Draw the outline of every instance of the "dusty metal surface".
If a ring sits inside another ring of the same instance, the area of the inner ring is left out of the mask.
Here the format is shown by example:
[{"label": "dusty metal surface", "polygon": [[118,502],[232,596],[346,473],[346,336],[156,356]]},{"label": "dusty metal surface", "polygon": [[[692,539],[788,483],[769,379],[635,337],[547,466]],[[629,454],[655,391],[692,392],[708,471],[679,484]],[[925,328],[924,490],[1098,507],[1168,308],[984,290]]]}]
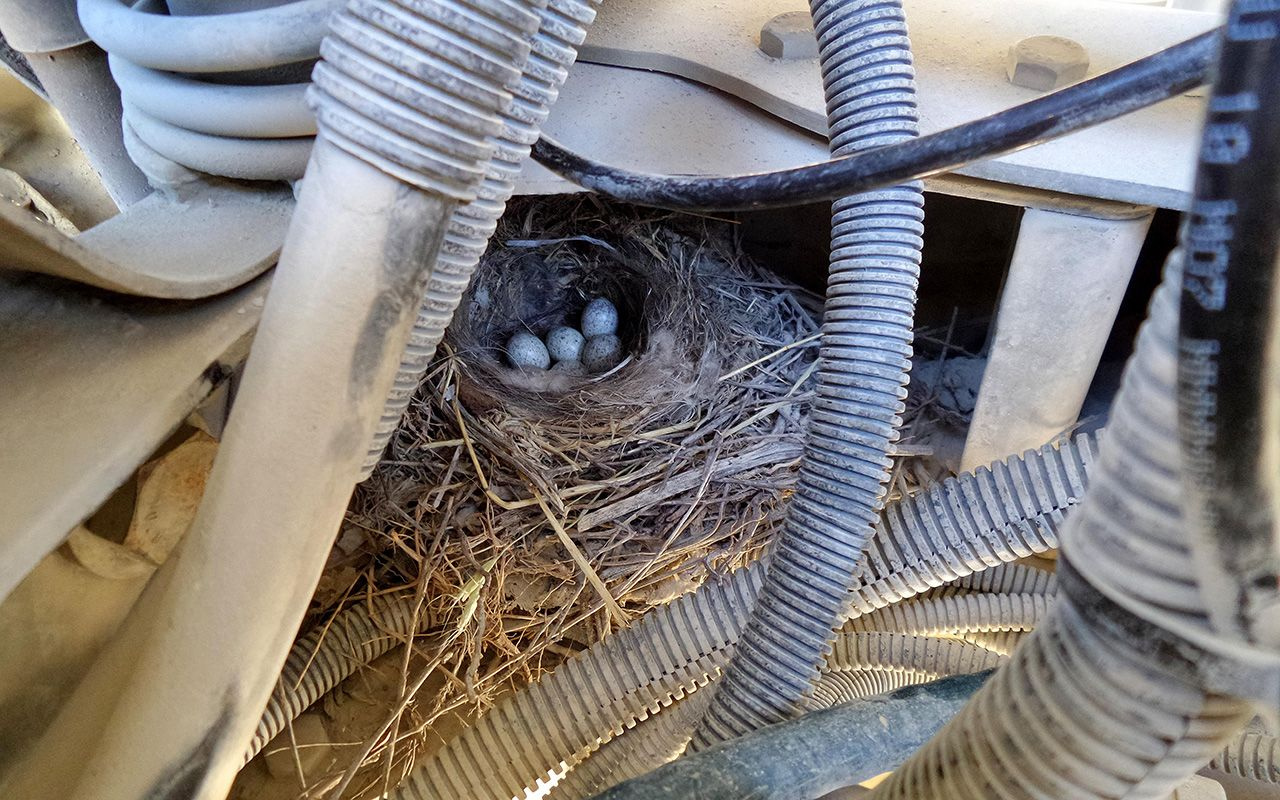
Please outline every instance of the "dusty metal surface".
[{"label": "dusty metal surface", "polygon": [[36,94],[4,70],[0,69],[0,166],[14,172],[30,183],[80,229],[84,230],[116,214],[117,206],[107,192],[98,174],[58,113]]},{"label": "dusty metal surface", "polygon": [[[660,73],[579,62],[575,65],[543,129],[548,135],[574,149],[609,157],[614,164],[654,172],[713,174],[761,171],[828,159],[826,139],[778,119],[737,98],[695,82]],[[553,194],[582,190],[529,159],[524,162],[516,194]]]},{"label": "dusty metal surface", "polygon": [[[917,69],[922,134],[1005,109],[1041,94],[1009,83],[1004,72],[1010,46],[1031,35],[1051,33],[1070,37],[1086,47],[1090,55],[1089,75],[1098,74],[1215,27],[1217,15],[1110,3],[1062,3],[1049,0],[995,0],[978,4],[958,4],[949,0],[908,0],[905,4]],[[822,84],[816,60],[771,59],[757,47],[761,25],[778,14],[805,8],[798,0],[757,0],[729,4],[714,0],[619,0],[604,4],[580,60],[655,70],[684,76],[738,96],[810,131],[826,133]],[[962,168],[960,174],[1006,183],[1158,207],[1183,208],[1187,205],[1204,99],[1187,95],[1046,145]],[[596,147],[583,152],[609,159],[626,149],[599,138]],[[643,112],[665,115],[667,109],[646,99]]]},{"label": "dusty metal surface", "polygon": [[[716,175],[765,171],[826,160],[829,156],[825,138],[766,113],[741,99],[690,80],[662,73],[588,63],[577,63],[544,129],[556,140],[581,153],[609,154],[610,163],[630,169],[667,174]],[[927,191],[998,203],[1097,215],[1103,205],[1095,198],[952,173],[925,180]],[[524,162],[516,194],[550,194],[576,192],[583,190],[531,160]],[[646,97],[646,105],[634,102],[635,97]]]},{"label": "dusty metal surface", "polygon": [[[19,795],[53,779],[48,791],[61,797],[224,797],[321,572],[417,307],[416,289],[439,244],[440,228],[428,223],[448,216],[445,200],[413,189],[338,152],[322,138],[313,153],[296,223],[292,226],[220,449],[198,512],[177,555],[162,567],[136,608],[5,790]],[[139,408],[155,405],[153,398],[134,402]]]},{"label": "dusty metal surface", "polygon": [[0,273],[0,406],[0,529],[0,597],[4,597],[44,555],[59,545],[70,530],[103,502],[208,393],[224,370],[216,365],[243,357],[234,351],[255,328],[268,283],[264,277],[241,289],[203,303],[165,303],[120,297],[54,280]]},{"label": "dusty metal surface", "polygon": [[210,296],[232,289],[255,277],[275,262],[294,206],[292,194],[286,186],[273,189],[248,188],[226,184],[209,184],[190,188],[179,200],[156,193],[74,238],[67,237],[9,204],[0,204],[0,238],[5,242],[0,266],[53,275],[115,291],[151,297],[190,299]]},{"label": "dusty metal surface", "polygon": [[1024,214],[1001,297],[989,355],[960,466],[967,471],[1044,444],[1074,426],[1098,366],[1152,218],[1150,208],[1112,207],[1112,219],[1031,208]]},{"label": "dusty metal surface", "polygon": [[119,91],[109,74],[105,53],[92,44],[80,26],[75,1],[65,0],[33,4],[16,0],[3,0],[0,4],[0,29],[11,46],[25,56],[32,71],[85,152],[103,185],[119,206],[125,206],[143,198],[150,191],[145,179],[126,154],[120,123],[122,109]]}]

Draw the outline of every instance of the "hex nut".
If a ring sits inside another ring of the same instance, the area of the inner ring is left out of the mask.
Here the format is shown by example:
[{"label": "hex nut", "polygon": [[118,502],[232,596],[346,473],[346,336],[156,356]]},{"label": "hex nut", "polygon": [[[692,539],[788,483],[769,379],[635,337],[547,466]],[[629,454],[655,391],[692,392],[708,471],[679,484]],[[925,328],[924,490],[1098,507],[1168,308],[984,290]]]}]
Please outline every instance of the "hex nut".
[{"label": "hex nut", "polygon": [[1023,39],[1011,47],[1008,54],[1006,69],[1009,81],[1015,85],[1041,91],[1053,90],[1081,80],[1086,76],[1089,65],[1089,56],[1087,51],[1080,43],[1064,37],[1048,35],[1039,35]]},{"label": "hex nut", "polygon": [[765,54],[773,58],[787,60],[813,59],[820,56],[810,14],[805,11],[792,11],[775,16],[763,25],[760,34],[759,48]]}]

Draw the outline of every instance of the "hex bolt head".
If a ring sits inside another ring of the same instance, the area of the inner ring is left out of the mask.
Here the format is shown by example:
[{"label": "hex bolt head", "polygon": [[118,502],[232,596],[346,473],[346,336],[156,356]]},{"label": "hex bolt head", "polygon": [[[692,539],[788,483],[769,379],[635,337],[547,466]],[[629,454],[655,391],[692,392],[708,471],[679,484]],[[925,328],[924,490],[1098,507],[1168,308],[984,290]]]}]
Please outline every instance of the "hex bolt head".
[{"label": "hex bolt head", "polygon": [[1048,35],[1039,35],[1023,39],[1011,47],[1008,53],[1006,68],[1009,81],[1015,85],[1041,91],[1053,90],[1078,81],[1086,76],[1089,65],[1088,51],[1079,43],[1064,37]]},{"label": "hex bolt head", "polygon": [[810,14],[805,11],[792,11],[775,16],[763,25],[760,34],[759,48],[765,54],[773,58],[784,60],[797,60],[818,58],[819,52]]}]

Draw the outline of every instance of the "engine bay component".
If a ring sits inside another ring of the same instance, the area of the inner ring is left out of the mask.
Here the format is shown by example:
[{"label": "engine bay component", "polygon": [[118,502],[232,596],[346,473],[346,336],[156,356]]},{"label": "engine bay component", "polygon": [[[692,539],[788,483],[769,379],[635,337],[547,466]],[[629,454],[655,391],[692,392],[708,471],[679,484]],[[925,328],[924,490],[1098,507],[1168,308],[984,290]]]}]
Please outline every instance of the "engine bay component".
[{"label": "engine bay component", "polygon": [[[840,789],[879,800],[1182,797],[1198,769],[1274,784],[1274,738],[1250,719],[1271,720],[1280,690],[1280,242],[1280,11],[1274,2],[1226,0],[1225,14],[1100,6],[1087,22],[1045,0],[996,1],[971,38],[943,0],[810,0],[807,13],[762,0],[744,6],[629,0],[598,12],[595,0],[66,0],[44,11],[0,0],[0,59],[19,79],[0,85],[0,108],[45,106],[49,142],[79,142],[75,180],[25,172],[22,121],[0,125],[1,207],[4,362],[21,366],[0,404],[33,419],[0,471],[11,484],[29,465],[33,490],[1,537],[0,591],[38,605],[41,558],[127,585],[94,635],[65,652],[50,638],[50,713],[0,766],[0,794],[105,799],[258,797],[250,780],[291,782],[306,796],[428,798],[810,797]],[[207,458],[176,491],[157,559],[126,546],[156,504],[162,481],[114,487],[134,463],[159,464],[195,427]],[[110,393],[99,457],[69,457],[66,442],[92,429],[57,392]],[[49,344],[86,376],[62,382],[34,343],[59,313],[108,326]],[[80,232],[57,200],[79,197],[121,213]],[[589,193],[571,202],[510,202],[517,194],[569,186]],[[727,141],[695,127],[734,128],[762,108],[778,118]],[[92,362],[137,355],[136,386]],[[369,680],[373,724],[353,712],[354,676]],[[1190,121],[1207,109],[1191,194]],[[133,423],[120,406],[152,397],[165,408]],[[1023,154],[1057,151],[1065,136],[1088,166]],[[733,212],[690,236],[686,212]],[[567,123],[551,115],[562,93],[575,99]],[[632,98],[622,87],[659,86],[665,94]],[[1152,139],[1105,148],[1122,130]],[[609,133],[581,123],[613,116]],[[959,38],[986,49],[957,56]],[[161,334],[175,355],[148,347]]]}]

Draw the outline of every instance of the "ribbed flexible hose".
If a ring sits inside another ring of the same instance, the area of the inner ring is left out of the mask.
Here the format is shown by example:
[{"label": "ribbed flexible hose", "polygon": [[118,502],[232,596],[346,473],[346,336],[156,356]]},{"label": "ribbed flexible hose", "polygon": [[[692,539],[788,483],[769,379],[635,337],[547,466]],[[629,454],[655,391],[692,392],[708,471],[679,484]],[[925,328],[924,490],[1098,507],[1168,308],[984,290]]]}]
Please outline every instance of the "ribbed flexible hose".
[{"label": "ribbed flexible hose", "polygon": [[1190,664],[1178,655],[1134,647],[1128,632],[1098,626],[1081,614],[1072,597],[1060,598],[1049,617],[1015,653],[1012,660],[937,737],[876,790],[875,798],[930,799],[1062,797],[1079,798],[1165,798],[1214,754],[1250,714],[1246,705],[1230,698],[1207,694],[1187,675]]},{"label": "ribbed flexible hose", "polygon": [[[413,800],[459,796],[507,800],[538,779],[585,755],[642,718],[707,683],[723,666],[757,597],[764,570],[755,565],[714,581],[654,611],[570,660],[532,686],[508,698],[415,769],[396,796]],[[886,508],[875,537],[879,547],[870,549],[859,573],[862,582],[848,594],[854,616],[993,566],[1057,547],[1057,528],[1064,513],[1082,497],[1093,457],[1092,439],[1082,436],[1057,448],[1048,446],[971,474],[948,480]]]},{"label": "ribbed flexible hose", "polygon": [[1265,734],[1245,731],[1237,734],[1225,748],[1210,761],[1209,767],[1242,778],[1273,784],[1280,784],[1280,742],[1276,737]]},{"label": "ribbed flexible hose", "polygon": [[596,0],[552,0],[540,14],[542,21],[510,111],[503,116],[504,128],[476,200],[457,209],[451,219],[410,338],[362,468],[362,479],[372,473],[418,386],[498,222],[514,189],[520,170],[558,94],[594,16]]},{"label": "ribbed flexible hose", "polygon": [[[712,691],[700,690],[666,709],[641,721],[632,729],[606,743],[588,757],[571,768],[549,794],[550,800],[586,800],[625,780],[640,776],[679,757],[687,745],[692,728],[705,711],[712,697]],[[894,673],[881,672],[875,674],[890,675]]]},{"label": "ribbed flexible hose", "polygon": [[[1163,798],[1211,758],[1251,714],[1245,701],[1207,692],[1197,671],[1203,654],[1192,646],[1172,647],[1144,639],[1149,623],[1125,615],[1073,571],[1077,559],[1088,559],[1090,571],[1104,569],[1144,596],[1175,601],[1185,596],[1192,571],[1181,516],[1174,406],[1177,262],[1174,258],[1156,295],[1116,401],[1091,492],[1067,523],[1059,572],[1062,585],[1050,615],[1015,652],[1011,661],[940,734],[874,792],[876,800],[1008,799],[1034,797]],[[1203,609],[1184,599],[1180,610],[1191,617],[1203,616]],[[1097,531],[1110,533],[1105,548],[1097,547]]]},{"label": "ribbed flexible hose", "polygon": [[[891,462],[888,453],[900,426],[910,362],[914,307],[923,230],[922,185],[915,183],[839,199],[833,206],[831,260],[824,314],[817,388],[798,480],[759,600],[719,688],[691,743],[696,750],[791,717],[810,688],[881,508]],[[819,49],[826,97],[831,151],[834,157],[899,142],[918,136],[913,61],[899,0],[811,0],[811,8]]]},{"label": "ribbed flexible hose", "polygon": [[1031,630],[1046,615],[1051,599],[1045,595],[972,593],[945,597],[912,600],[892,605],[852,620],[844,629],[848,631],[882,631],[927,636],[949,633],[959,633]]},{"label": "ribbed flexible hose", "polygon": [[723,745],[667,763],[646,775],[622,783],[599,795],[598,800],[670,800],[678,797],[693,800],[739,800],[743,798],[769,798],[773,800],[807,800],[872,778],[896,767],[904,757],[949,719],[991,675],[987,673],[942,678],[926,685],[910,686],[885,695],[848,702],[759,730]]},{"label": "ribbed flexible hose", "polygon": [[1018,646],[1030,635],[1030,631],[1000,631],[998,632],[974,632],[963,634],[960,638],[1001,655],[1010,656]]},{"label": "ribbed flexible hose", "polygon": [[[911,685],[923,684],[948,675],[969,674],[996,667],[1003,659],[957,640],[845,633],[838,636],[830,658],[805,708],[810,711],[877,695]],[[698,718],[704,711],[713,693],[703,689],[666,709],[639,722],[636,727],[607,743],[571,769],[550,793],[553,800],[577,800],[590,797],[621,782],[643,774],[676,758],[684,749]]]},{"label": "ribbed flexible hose", "polygon": [[[1068,510],[1084,495],[1097,444],[1089,435],[1080,435],[1058,447],[1050,446],[953,478],[907,501],[886,507],[881,526],[888,535],[876,534],[867,548],[850,596],[853,610],[863,614],[973,574],[980,575],[986,567],[1010,566],[1008,562],[1058,548],[1058,532]],[[1029,586],[1052,586],[1053,577],[1026,577]],[[974,586],[984,585],[980,576]]]},{"label": "ribbed flexible hose", "polygon": [[982,572],[976,572],[953,581],[951,585],[973,591],[1001,594],[1018,594],[1051,595],[1057,591],[1057,580],[1054,573],[1017,563],[996,565]]},{"label": "ribbed flexible hose", "polygon": [[920,672],[935,676],[967,674],[995,667],[1005,659],[995,653],[959,639],[942,638],[876,631],[872,632],[843,632],[834,638],[831,652],[822,667],[826,671],[863,669]]},{"label": "ribbed flexible hose", "polygon": [[404,595],[375,597],[369,604],[362,603],[341,611],[331,622],[313,629],[294,643],[252,740],[246,750],[244,760],[249,761],[306,709],[358,670],[407,640],[418,628],[413,597]]},{"label": "ribbed flexible hose", "polygon": [[840,670],[823,673],[806,703],[806,709],[828,708],[850,700],[873,696],[908,686],[927,682],[936,678],[927,673],[904,670]]}]

